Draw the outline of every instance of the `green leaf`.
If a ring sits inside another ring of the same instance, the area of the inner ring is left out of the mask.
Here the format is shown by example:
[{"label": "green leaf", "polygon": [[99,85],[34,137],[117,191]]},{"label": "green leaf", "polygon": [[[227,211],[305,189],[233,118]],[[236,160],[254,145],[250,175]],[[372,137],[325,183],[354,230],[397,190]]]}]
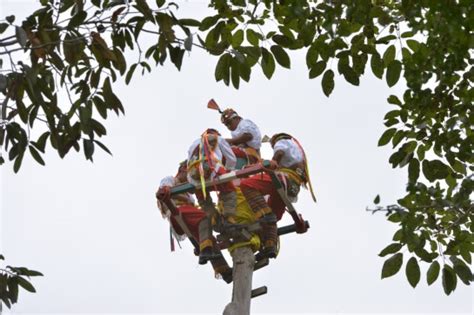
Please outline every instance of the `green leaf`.
[{"label": "green leaf", "polygon": [[420,164],[418,160],[415,158],[411,159],[411,160],[409,164],[408,171],[409,181],[414,183],[415,182],[416,182],[419,177],[420,168]]},{"label": "green leaf", "polygon": [[322,86],[324,94],[328,97],[332,92],[334,88],[335,85],[334,80],[334,72],[330,69],[324,73],[322,80]]},{"label": "green leaf", "polygon": [[237,89],[239,88],[240,76],[240,67],[241,63],[239,62],[237,58],[232,58],[231,63],[231,79],[233,86]]},{"label": "green leaf", "polygon": [[452,257],[450,258],[453,263],[454,271],[464,284],[469,285],[473,280],[473,275],[469,267],[461,260],[454,256],[450,256]]},{"label": "green leaf", "polygon": [[388,66],[391,62],[395,60],[395,58],[396,50],[394,45],[392,45],[388,47],[383,56],[383,62],[385,66]]},{"label": "green leaf", "polygon": [[166,0],[156,0],[157,7],[160,8],[166,3]]},{"label": "green leaf", "polygon": [[4,92],[6,87],[7,87],[7,77],[5,75],[1,74],[0,75],[0,92]]},{"label": "green leaf", "polygon": [[108,107],[113,109],[116,113],[118,115],[120,110],[123,114],[124,113],[124,109],[122,104],[118,97],[113,93],[109,77],[107,77],[104,82],[102,90],[103,90],[103,95],[106,103]]},{"label": "green leaf", "polygon": [[417,52],[420,46],[420,43],[419,42],[415,40],[410,39],[406,41],[408,46],[413,52]]},{"label": "green leaf", "polygon": [[387,100],[389,104],[397,105],[401,106],[402,104],[398,97],[394,95],[390,95]]},{"label": "green leaf", "polygon": [[87,12],[85,11],[80,11],[76,13],[69,22],[67,28],[70,29],[74,29],[81,25],[87,17]]},{"label": "green leaf", "polygon": [[11,304],[9,300],[6,296],[0,295],[0,298],[3,302],[9,309],[11,308]]},{"label": "green leaf", "polygon": [[215,25],[220,18],[220,15],[216,15],[214,16],[210,16],[203,19],[200,23],[199,30],[201,31],[205,31]]},{"label": "green leaf", "polygon": [[231,43],[233,48],[235,49],[241,46],[242,43],[244,38],[244,34],[242,29],[238,29],[232,36],[232,38]]},{"label": "green leaf", "polygon": [[89,160],[93,161],[94,145],[93,141],[89,139],[83,139],[83,141],[84,153],[87,160]]},{"label": "green leaf", "polygon": [[377,78],[382,79],[384,70],[384,65],[382,60],[378,54],[373,54],[371,58],[371,68],[373,73]]},{"label": "green leaf", "polygon": [[270,80],[275,70],[275,61],[273,56],[267,49],[262,47],[261,50],[262,54],[261,65],[264,75]]},{"label": "green leaf", "polygon": [[[402,247],[402,244],[398,243],[392,243],[382,250],[378,255],[381,257],[383,257],[389,254],[393,254],[398,252]],[[377,196],[378,198],[378,195]]]},{"label": "green leaf", "polygon": [[129,69],[126,76],[125,81],[126,84],[128,85],[130,82],[133,76],[133,74],[138,64],[133,64]]},{"label": "green leaf", "polygon": [[222,55],[219,59],[215,69],[215,78],[217,82],[225,78],[225,77],[229,78],[229,71],[231,59],[232,59],[230,54],[226,53],[227,54]]},{"label": "green leaf", "polygon": [[389,143],[393,136],[397,130],[396,128],[392,128],[388,129],[383,133],[378,142],[378,146],[383,146]]},{"label": "green leaf", "polygon": [[274,55],[277,62],[283,67],[290,69],[291,65],[290,59],[288,54],[286,52],[282,47],[277,45],[273,45],[270,49],[273,54]]},{"label": "green leaf", "polygon": [[350,67],[348,66],[344,66],[346,67],[342,67],[341,71],[346,81],[356,86],[358,86],[360,82],[359,81],[359,77],[355,71]]},{"label": "green leaf", "polygon": [[431,182],[432,182],[438,179],[445,179],[450,173],[450,168],[442,162],[438,160],[428,161],[429,160],[424,160],[422,164],[422,168],[424,176]]},{"label": "green leaf", "polygon": [[7,23],[0,23],[0,34],[4,33],[9,26],[9,24]]},{"label": "green leaf", "polygon": [[442,271],[442,282],[444,291],[446,295],[448,295],[455,290],[455,289],[457,285],[457,278],[455,273],[451,267],[445,264]]},{"label": "green leaf", "polygon": [[386,81],[389,87],[391,87],[395,85],[398,81],[400,77],[402,66],[401,62],[397,60],[393,60],[388,66],[386,76]]},{"label": "green leaf", "polygon": [[12,277],[7,280],[9,280],[7,284],[9,293],[10,293],[10,299],[13,305],[14,304],[17,302],[19,289],[18,284],[18,277]]},{"label": "green leaf", "polygon": [[97,140],[94,140],[94,144],[95,142],[99,147],[110,155],[112,156],[112,153],[111,152],[104,144]]},{"label": "green leaf", "polygon": [[45,163],[38,151],[32,146],[30,145],[29,147],[30,153],[35,160],[40,164],[44,166],[45,164]]},{"label": "green leaf", "polygon": [[18,276],[17,278],[18,282],[19,285],[26,290],[30,292],[35,293],[36,291],[32,284],[28,281],[22,277]]},{"label": "green leaf", "polygon": [[403,263],[403,254],[401,253],[397,253],[385,261],[384,265],[383,265],[381,278],[383,279],[395,275],[400,269]]},{"label": "green leaf", "polygon": [[181,19],[177,22],[181,25],[193,27],[199,27],[201,24],[201,22],[194,19],[190,19],[186,18],[187,19]]},{"label": "green leaf", "polygon": [[9,22],[11,25],[15,20],[15,16],[13,15],[9,15],[11,16],[8,16],[5,18],[7,22]]},{"label": "green leaf", "polygon": [[181,68],[182,63],[183,59],[185,50],[178,47],[179,46],[175,47],[169,46],[170,58],[170,59],[172,62],[176,67],[179,71]]},{"label": "green leaf", "polygon": [[136,2],[135,8],[136,8],[142,13],[144,17],[150,21],[153,21],[154,19],[151,9],[146,1],[147,0],[135,0]]},{"label": "green leaf", "polygon": [[23,268],[22,275],[28,276],[29,277],[38,276],[42,276],[44,275],[40,272],[34,270],[26,269],[28,268]]},{"label": "green leaf", "polygon": [[25,31],[22,27],[16,26],[15,28],[15,32],[16,38],[21,47],[25,49],[26,45],[28,39],[27,35]]},{"label": "green leaf", "polygon": [[119,71],[121,75],[124,75],[127,69],[126,59],[125,58],[122,52],[118,48],[114,48],[113,51],[116,58],[115,62],[114,60],[113,63],[114,67]]},{"label": "green leaf", "polygon": [[48,136],[49,138],[50,132],[45,132],[40,136],[36,142],[36,148],[42,152],[43,152],[44,154],[45,150],[46,143]]},{"label": "green leaf", "polygon": [[373,200],[374,204],[379,204],[380,200],[380,196],[378,195],[374,198],[374,202]]},{"label": "green leaf", "polygon": [[21,151],[18,156],[16,158],[16,160],[15,160],[13,169],[15,173],[19,173],[18,172],[21,166],[24,155],[23,151],[22,153]]},{"label": "green leaf", "polygon": [[325,69],[327,64],[326,61],[318,61],[320,62],[316,62],[311,68],[309,74],[309,78],[312,79],[317,77],[323,73]]},{"label": "green leaf", "polygon": [[[294,40],[293,39],[288,37],[288,36],[278,34],[273,36],[272,35],[272,40],[277,44],[283,47],[289,47],[294,44]],[[258,46],[258,43],[257,44]]]},{"label": "green leaf", "polygon": [[107,106],[103,99],[98,96],[94,96],[92,99],[93,102],[97,110],[102,118],[106,119],[107,117]]},{"label": "green leaf", "polygon": [[420,278],[420,270],[417,259],[415,257],[411,257],[407,263],[406,268],[406,276],[408,280],[408,281],[413,288],[415,288],[419,282]]},{"label": "green leaf", "polygon": [[249,28],[246,31],[246,35],[248,42],[252,45],[256,47],[259,45],[259,38],[260,38],[258,33],[257,33],[253,30]]}]

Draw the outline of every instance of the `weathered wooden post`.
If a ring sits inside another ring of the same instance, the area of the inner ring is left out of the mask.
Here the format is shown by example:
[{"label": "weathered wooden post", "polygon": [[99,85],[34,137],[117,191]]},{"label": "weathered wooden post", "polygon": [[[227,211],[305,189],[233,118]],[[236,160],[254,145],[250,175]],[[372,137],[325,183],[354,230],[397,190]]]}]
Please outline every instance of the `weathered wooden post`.
[{"label": "weathered wooden post", "polygon": [[255,263],[255,257],[253,252],[249,246],[246,246],[235,249],[232,253],[233,263],[233,286],[232,301],[225,307],[223,314],[226,315],[249,315],[250,313],[251,296],[252,288],[252,280]]}]

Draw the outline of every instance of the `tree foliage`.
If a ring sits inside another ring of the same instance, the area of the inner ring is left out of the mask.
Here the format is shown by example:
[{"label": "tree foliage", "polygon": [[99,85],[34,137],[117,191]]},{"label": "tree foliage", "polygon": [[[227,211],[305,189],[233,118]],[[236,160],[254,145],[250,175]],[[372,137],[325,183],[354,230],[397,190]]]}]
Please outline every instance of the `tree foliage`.
[{"label": "tree foliage", "polygon": [[[328,97],[335,88],[335,76],[340,75],[350,84],[358,86],[367,69],[391,87],[401,82],[406,85],[403,95],[389,95],[387,101],[395,107],[386,114],[384,121],[387,128],[379,140],[379,146],[391,145],[394,151],[389,160],[392,167],[407,168],[407,194],[398,200],[398,205],[386,207],[388,220],[400,226],[393,238],[393,242],[380,255],[393,254],[384,264],[381,277],[389,277],[401,269],[404,255],[408,255],[406,273],[409,283],[416,287],[420,276],[419,261],[430,265],[427,275],[428,284],[435,282],[441,269],[444,289],[447,295],[455,289],[458,277],[465,284],[472,282],[471,254],[474,250],[472,190],[473,152],[472,113],[474,73],[472,51],[474,44],[471,34],[474,26],[474,5],[472,1],[386,0],[334,1],[298,0],[209,0],[210,15],[200,20],[190,17],[178,17],[179,9],[176,3],[163,0],[65,0],[61,1],[41,0],[39,9],[19,24],[12,15],[0,24],[0,43],[3,67],[0,77],[0,90],[3,94],[0,119],[0,152],[6,153],[16,173],[20,168],[23,158],[28,154],[40,164],[46,164],[42,156],[49,145],[63,158],[72,149],[83,152],[86,158],[92,161],[96,147],[109,151],[99,139],[107,133],[102,123],[112,113],[124,113],[124,106],[113,90],[113,83],[122,78],[128,85],[137,73],[143,74],[170,61],[178,70],[182,67],[185,54],[195,48],[203,49],[216,58],[215,79],[238,89],[242,80],[248,83],[252,72],[260,68],[266,78],[271,79],[277,67],[291,68],[291,51],[305,50],[309,79],[321,77],[321,89]],[[126,52],[133,52],[136,59],[123,57]]]},{"label": "tree foliage", "polygon": [[[43,276],[40,272],[36,271],[23,267],[17,267],[7,266],[4,268],[0,268],[0,312],[1,310],[1,303],[5,304],[9,308],[17,302],[19,294],[19,287],[27,291],[32,293],[36,292],[35,289],[28,279],[35,276]],[[0,255],[0,261],[4,261],[4,257]]]}]

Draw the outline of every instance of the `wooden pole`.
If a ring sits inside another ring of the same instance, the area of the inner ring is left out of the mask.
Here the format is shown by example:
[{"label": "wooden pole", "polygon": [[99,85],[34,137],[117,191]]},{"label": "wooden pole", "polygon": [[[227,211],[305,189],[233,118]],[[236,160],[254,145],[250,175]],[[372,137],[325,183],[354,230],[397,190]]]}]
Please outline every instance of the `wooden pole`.
[{"label": "wooden pole", "polygon": [[232,254],[233,264],[233,287],[232,302],[229,303],[224,310],[223,315],[249,315],[250,313],[251,298],[252,284],[252,280],[255,262],[255,257],[253,252],[250,247],[246,246],[235,249]]}]

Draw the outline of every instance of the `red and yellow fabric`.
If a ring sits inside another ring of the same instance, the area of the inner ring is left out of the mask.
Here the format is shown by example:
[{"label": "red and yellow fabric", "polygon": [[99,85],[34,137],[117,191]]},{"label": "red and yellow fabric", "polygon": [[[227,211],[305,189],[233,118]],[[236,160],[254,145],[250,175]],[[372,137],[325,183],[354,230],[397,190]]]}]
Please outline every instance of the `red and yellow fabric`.
[{"label": "red and yellow fabric", "polygon": [[[186,224],[194,239],[199,242],[199,233],[198,226],[200,221],[205,217],[205,213],[200,209],[194,206],[190,205],[184,205],[177,207],[177,208],[185,224]],[[179,235],[184,235],[185,233],[181,228],[174,216],[171,216],[170,219],[171,224],[175,232]]]},{"label": "red and yellow fabric", "polygon": [[250,147],[240,147],[234,146],[233,145],[232,150],[237,158],[244,159],[247,161],[246,165],[254,164],[260,161],[261,159],[259,152],[254,148]]},{"label": "red and yellow fabric", "polygon": [[[255,190],[262,196],[268,195],[269,197],[267,203],[271,210],[276,216],[278,221],[281,219],[285,211],[286,206],[274,186],[270,175],[265,173],[252,176],[248,178],[241,180],[240,187],[248,199],[249,204],[254,210],[262,208],[260,204],[262,199],[255,195]],[[285,184],[288,180],[292,180],[299,184],[304,184],[304,179],[291,169],[282,168],[278,170],[280,180]],[[256,216],[261,218],[261,216],[257,211]]]},{"label": "red and yellow fabric", "polygon": [[[237,202],[235,218],[235,223],[240,224],[250,224],[256,221],[255,215],[242,192],[237,186],[236,190],[237,198]],[[245,242],[235,243],[227,249],[231,252],[237,248],[245,246],[251,246],[252,250],[257,251],[260,247],[260,239],[257,234],[253,233],[252,237],[249,241]],[[222,206],[220,203],[218,209],[222,213]]]}]

